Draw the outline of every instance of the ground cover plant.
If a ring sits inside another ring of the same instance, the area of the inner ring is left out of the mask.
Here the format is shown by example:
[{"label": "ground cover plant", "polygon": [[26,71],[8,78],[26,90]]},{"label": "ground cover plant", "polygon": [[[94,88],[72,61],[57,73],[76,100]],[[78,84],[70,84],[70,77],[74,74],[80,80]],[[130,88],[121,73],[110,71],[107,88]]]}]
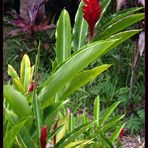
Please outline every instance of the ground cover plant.
[{"label": "ground cover plant", "polygon": [[84,114],[80,115],[80,117],[76,117],[69,107],[66,106],[70,101],[70,96],[77,90],[89,82],[93,80],[98,76],[102,76],[102,73],[108,73],[106,71],[110,68],[112,63],[107,64],[101,63],[97,63],[96,66],[91,67],[92,63],[102,59],[110,50],[116,47],[140,31],[141,30],[123,30],[131,25],[143,19],[145,14],[137,12],[143,8],[133,8],[129,10],[120,12],[108,21],[108,20],[101,25],[100,22],[108,6],[111,1],[101,1],[91,0],[89,1],[85,0],[80,2],[78,10],[75,17],[74,27],[71,27],[69,12],[63,9],[59,17],[56,27],[55,35],[56,39],[55,48],[55,59],[52,64],[52,68],[46,80],[40,82],[38,77],[42,52],[41,44],[43,40],[37,39],[36,44],[38,45],[36,58],[33,67],[27,54],[23,55],[20,67],[20,72],[16,73],[15,66],[8,64],[8,75],[11,76],[12,82],[9,84],[5,84],[4,89],[4,147],[11,147],[15,146],[24,147],[74,147],[78,146],[83,147],[114,147],[115,143],[122,137],[122,133],[125,123],[120,120],[125,116],[122,113],[117,115],[111,115],[123,101],[122,97],[117,100],[119,101],[113,101],[106,107],[102,109],[101,97],[99,97],[99,93],[94,95],[93,118],[89,118]]}]

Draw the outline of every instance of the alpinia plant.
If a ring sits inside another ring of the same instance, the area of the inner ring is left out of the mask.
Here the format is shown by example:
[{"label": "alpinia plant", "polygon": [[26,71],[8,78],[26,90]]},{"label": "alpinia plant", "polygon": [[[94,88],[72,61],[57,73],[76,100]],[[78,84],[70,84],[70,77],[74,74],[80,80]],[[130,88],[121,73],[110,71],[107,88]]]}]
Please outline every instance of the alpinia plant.
[{"label": "alpinia plant", "polygon": [[[75,128],[71,125],[68,129],[69,115],[67,114],[62,116],[62,111],[65,104],[69,101],[68,97],[78,89],[94,79],[101,74],[111,66],[111,64],[103,64],[89,70],[85,70],[89,64],[104,55],[112,49],[140,31],[138,30],[132,30],[122,31],[123,29],[145,18],[143,13],[132,14],[142,8],[135,8],[125,12],[121,12],[112,19],[109,20],[101,26],[101,29],[96,26],[96,33],[93,35],[89,32],[87,23],[83,17],[82,6],[84,10],[89,6],[92,10],[93,3],[98,11],[98,4],[95,0],[84,0],[87,5],[85,8],[83,1],[80,4],[75,19],[74,28],[71,28],[69,13],[64,9],[61,13],[56,27],[56,58],[51,73],[45,82],[37,87],[37,77],[40,58],[40,43],[39,45],[34,70],[34,79],[32,75],[33,69],[29,63],[28,56],[24,55],[21,66],[20,78],[11,66],[9,65],[8,73],[12,77],[13,85],[8,84],[4,86],[4,109],[5,113],[4,122],[4,129],[5,133],[4,138],[4,143],[5,147],[10,147],[15,144],[19,145],[21,147],[44,147],[50,145],[53,147],[69,147],[78,146],[82,144],[90,144],[95,142],[98,146],[102,146],[97,135],[101,136],[102,140],[107,142],[111,148],[120,133],[123,125],[119,125],[115,130],[113,135],[110,140],[103,135],[108,133],[108,129],[118,121],[123,118],[123,116],[119,116],[109,121],[105,126],[105,121],[120,102],[115,103],[112,107],[108,108],[108,110],[100,120],[98,107],[99,99],[95,102],[94,121],[87,121],[79,125]],[[102,13],[97,23],[99,23],[110,1],[105,1],[102,5]],[[28,93],[28,89],[33,78],[34,80],[34,86]],[[88,34],[92,35],[89,43],[87,41]],[[94,130],[89,127],[95,126],[100,128]],[[82,136],[86,131],[91,136]],[[8,141],[10,133],[12,134],[11,141]],[[96,17],[98,14],[95,14],[95,22],[97,21]],[[89,129],[94,134],[89,133]],[[86,14],[90,17],[91,14]],[[58,118],[54,118],[58,115]],[[101,12],[96,11],[96,13]]]}]

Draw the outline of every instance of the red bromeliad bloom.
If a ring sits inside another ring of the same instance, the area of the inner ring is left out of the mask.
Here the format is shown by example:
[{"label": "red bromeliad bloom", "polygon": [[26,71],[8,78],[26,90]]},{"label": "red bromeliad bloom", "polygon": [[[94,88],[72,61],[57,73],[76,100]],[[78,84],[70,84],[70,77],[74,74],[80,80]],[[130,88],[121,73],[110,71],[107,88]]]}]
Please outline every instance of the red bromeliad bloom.
[{"label": "red bromeliad bloom", "polygon": [[89,42],[90,41],[94,35],[94,28],[96,23],[100,17],[102,10],[100,6],[100,0],[99,1],[95,0],[83,0],[86,5],[84,6],[83,7],[82,12],[83,10],[84,18],[88,23],[89,27],[90,34],[89,38]]},{"label": "red bromeliad bloom", "polygon": [[46,143],[47,131],[46,126],[43,126],[41,132],[40,142],[41,148],[46,148]]},{"label": "red bromeliad bloom", "polygon": [[123,136],[124,132],[124,128],[122,128],[119,135],[119,139],[121,139]]}]

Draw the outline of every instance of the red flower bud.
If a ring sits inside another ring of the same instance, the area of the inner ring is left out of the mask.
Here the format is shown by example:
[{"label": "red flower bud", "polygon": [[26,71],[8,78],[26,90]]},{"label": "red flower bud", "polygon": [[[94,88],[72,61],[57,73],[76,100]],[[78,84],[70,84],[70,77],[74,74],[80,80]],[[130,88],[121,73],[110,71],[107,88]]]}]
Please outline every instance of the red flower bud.
[{"label": "red flower bud", "polygon": [[33,91],[34,89],[34,81],[31,81],[30,85],[28,89],[28,91],[29,93]]},{"label": "red flower bud", "polygon": [[90,40],[93,38],[94,34],[94,28],[96,23],[100,17],[102,10],[100,6],[100,0],[99,1],[95,0],[83,0],[86,5],[84,6],[83,7],[82,12],[83,10],[84,18],[87,22],[88,22],[90,34],[89,39]]},{"label": "red flower bud", "polygon": [[[53,130],[55,131],[58,125],[58,120],[56,120],[56,122],[54,126],[54,129]],[[56,134],[54,137],[54,144],[56,144]]]},{"label": "red flower bud", "polygon": [[121,139],[123,136],[124,132],[124,128],[122,128],[119,135],[119,139]]},{"label": "red flower bud", "polygon": [[41,132],[40,142],[41,148],[46,148],[46,143],[47,131],[46,126],[43,126]]}]

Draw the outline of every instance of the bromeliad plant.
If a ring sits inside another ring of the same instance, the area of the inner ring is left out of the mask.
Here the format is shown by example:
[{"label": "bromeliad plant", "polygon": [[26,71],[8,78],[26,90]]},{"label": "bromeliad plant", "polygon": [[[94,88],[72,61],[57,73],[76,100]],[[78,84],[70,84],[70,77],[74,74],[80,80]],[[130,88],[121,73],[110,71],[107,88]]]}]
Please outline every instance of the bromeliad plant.
[{"label": "bromeliad plant", "polygon": [[[5,133],[4,138],[4,143],[7,148],[14,144],[20,145],[20,147],[37,147],[41,146],[43,148],[46,146],[52,145],[52,147],[67,147],[78,146],[83,143],[92,144],[94,141],[98,146],[102,146],[100,138],[111,147],[119,134],[123,125],[119,125],[113,133],[112,138],[108,141],[109,135],[108,130],[110,126],[115,124],[124,116],[119,116],[112,119],[104,124],[110,114],[117,106],[120,102],[114,103],[100,119],[98,107],[100,103],[99,104],[99,99],[96,99],[95,106],[94,121],[87,121],[75,128],[70,127],[70,130],[67,130],[67,122],[64,120],[68,120],[69,116],[64,114],[61,118],[62,111],[64,104],[68,101],[68,97],[78,89],[94,79],[112,65],[108,64],[103,64],[89,70],[86,70],[89,64],[96,60],[132,36],[139,32],[139,30],[135,30],[121,31],[125,28],[145,18],[143,13],[132,14],[142,8],[135,8],[128,11],[121,12],[103,24],[100,29],[98,25],[110,2],[110,0],[101,2],[100,4],[94,0],[84,0],[85,4],[82,1],[79,6],[75,19],[74,28],[71,28],[69,13],[64,9],[61,14],[57,23],[56,34],[56,58],[53,65],[53,69],[48,79],[37,87],[37,77],[40,53],[40,43],[39,46],[35,64],[33,88],[28,93],[28,89],[32,79],[33,68],[29,64],[27,55],[24,56],[21,66],[20,78],[11,66],[9,64],[9,74],[12,78],[13,82],[13,87],[9,84],[4,86],[4,108],[5,112],[4,129]],[[95,12],[86,14],[86,10],[92,11],[92,6],[96,7],[96,13],[101,12],[97,10],[101,5],[102,12],[99,19],[98,14],[95,14],[94,18],[93,27],[97,27],[92,29],[89,20],[85,21],[86,18],[90,18]],[[87,42],[88,30],[88,26],[90,31],[97,29],[92,33],[89,32],[89,42]],[[10,143],[8,140],[11,132],[13,136]],[[58,133],[62,137],[58,139]],[[58,114],[58,118],[54,117]],[[66,119],[62,119],[64,115]],[[94,125],[94,129],[90,128]],[[89,27],[86,23],[89,22]]]}]

